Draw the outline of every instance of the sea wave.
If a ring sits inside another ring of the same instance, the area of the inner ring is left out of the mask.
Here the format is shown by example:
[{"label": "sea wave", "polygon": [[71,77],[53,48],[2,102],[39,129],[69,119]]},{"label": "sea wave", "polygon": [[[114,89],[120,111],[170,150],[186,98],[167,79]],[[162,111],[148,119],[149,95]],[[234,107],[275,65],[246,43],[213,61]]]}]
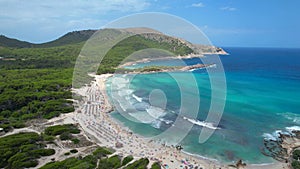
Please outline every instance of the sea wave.
[{"label": "sea wave", "polygon": [[140,97],[139,97],[134,94],[132,94],[132,97],[136,99],[138,102],[142,102],[143,99]]},{"label": "sea wave", "polygon": [[290,112],[285,112],[283,113],[279,113],[276,115],[280,115],[289,120],[297,124],[300,124],[300,115],[298,114],[297,114]]},{"label": "sea wave", "polygon": [[162,109],[158,107],[152,106],[150,106],[147,110],[146,108],[147,113],[151,116],[156,119],[160,119],[158,118],[165,116],[166,114],[165,110]]},{"label": "sea wave", "polygon": [[146,102],[135,102],[137,103],[133,104],[134,108],[139,111],[146,111],[146,108],[147,110],[150,106],[150,104]]},{"label": "sea wave", "polygon": [[151,126],[157,129],[159,129],[161,126],[161,121],[157,120],[153,121],[153,123],[152,121]]},{"label": "sea wave", "polygon": [[158,119],[168,125],[172,124],[174,121],[165,119],[163,118]]},{"label": "sea wave", "polygon": [[145,111],[141,111],[139,112],[133,113],[129,113],[129,115],[133,117],[137,120],[142,123],[148,124],[152,124],[156,119],[151,116],[146,112]]},{"label": "sea wave", "polygon": [[294,132],[296,131],[300,131],[300,126],[292,126],[290,127],[286,127],[285,130],[277,130],[272,133],[263,133],[262,137],[266,140],[277,141],[281,140],[280,136],[282,135],[295,136]]},{"label": "sea wave", "polygon": [[286,130],[290,132],[296,131],[300,131],[300,126],[292,126],[290,127],[286,127]]},{"label": "sea wave", "polygon": [[119,96],[127,96],[133,93],[133,90],[129,89],[125,89],[123,90],[119,90],[118,93]]},{"label": "sea wave", "polygon": [[[167,114],[163,109],[153,106],[148,107],[150,108],[145,109],[145,111],[142,111],[140,108],[140,111],[133,113],[129,113],[130,117],[131,116],[140,122],[145,124],[149,124],[153,127],[158,129],[159,128],[161,127],[162,122],[163,122],[168,125],[172,123],[173,123],[173,121],[162,118]],[[142,103],[138,103],[138,104],[142,104],[146,105],[148,103],[143,102]],[[142,107],[144,107],[143,105]]]},{"label": "sea wave", "polygon": [[269,133],[265,133],[262,135],[266,141],[267,140],[277,141],[279,139],[277,137]]},{"label": "sea wave", "polygon": [[[263,133],[262,137],[266,140],[276,141],[280,140],[280,135],[287,135],[292,136],[296,135],[293,133],[296,131],[300,131],[300,126],[298,126],[294,125],[296,126],[285,127],[285,130],[277,130],[271,133]],[[279,115],[285,118],[286,119],[291,121],[295,123],[296,124],[300,124],[300,115],[290,112],[286,112],[282,113],[277,113],[277,115]]]},{"label": "sea wave", "polygon": [[111,84],[112,83],[115,89],[119,89],[126,88],[127,84],[129,83],[129,79],[125,77],[121,78],[123,77],[116,77],[112,78]]},{"label": "sea wave", "polygon": [[129,102],[129,104],[133,105],[137,103],[137,101],[131,97],[129,96],[125,96],[125,100]]},{"label": "sea wave", "polygon": [[218,162],[218,160],[216,159],[203,156],[201,156],[201,155],[188,152],[186,150],[182,150],[183,153],[188,155],[200,158],[206,160]]},{"label": "sea wave", "polygon": [[262,163],[260,164],[250,164],[250,166],[259,166],[257,167],[264,166],[270,166],[275,164],[273,163]]}]

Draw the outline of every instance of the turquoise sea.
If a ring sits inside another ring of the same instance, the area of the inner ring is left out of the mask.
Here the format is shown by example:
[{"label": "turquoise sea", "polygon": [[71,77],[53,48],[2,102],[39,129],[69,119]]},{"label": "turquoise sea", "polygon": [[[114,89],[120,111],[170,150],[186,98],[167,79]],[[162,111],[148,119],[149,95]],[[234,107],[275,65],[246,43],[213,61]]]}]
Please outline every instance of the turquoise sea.
[{"label": "turquoise sea", "polygon": [[[218,160],[222,162],[230,162],[238,159],[242,159],[249,163],[268,163],[273,162],[271,158],[263,155],[261,152],[264,147],[263,142],[264,139],[275,139],[278,131],[287,131],[286,127],[300,126],[300,49],[247,48],[224,48],[231,55],[224,55],[220,56],[225,71],[227,87],[225,110],[218,126],[220,129],[216,130],[210,139],[201,145],[198,141],[199,134],[202,127],[195,124],[185,139],[180,143],[186,152]],[[138,118],[140,123],[129,120],[116,111],[111,115],[133,131],[146,137],[157,135],[170,127],[177,117],[180,107],[181,96],[178,84],[168,73],[157,73],[153,74],[145,74],[135,75],[129,85],[129,90],[123,91],[118,88],[120,95],[111,98],[114,104],[122,104],[126,101],[142,112]],[[200,107],[197,120],[201,121],[205,120],[211,101],[211,91],[209,78],[206,70],[201,69],[192,72],[198,84],[198,88],[200,92],[200,96],[191,92],[188,96],[193,100],[193,97],[200,97]],[[167,106],[163,113],[159,114],[160,108],[154,114],[159,118],[156,120],[147,119],[146,113],[152,113],[147,111],[149,104],[149,93],[155,89],[159,89],[164,92],[167,100]],[[175,60],[160,60],[160,61],[144,63],[135,66],[140,67],[150,65],[181,65]],[[176,72],[177,76],[181,77],[183,85],[190,86],[190,81],[185,80],[186,74],[191,72]],[[195,58],[184,60],[186,64],[190,65],[201,63],[201,59]],[[111,89],[111,81],[107,81],[107,85],[108,93],[116,89]],[[124,108],[125,103],[120,107]],[[127,78],[125,75],[121,78]]]}]

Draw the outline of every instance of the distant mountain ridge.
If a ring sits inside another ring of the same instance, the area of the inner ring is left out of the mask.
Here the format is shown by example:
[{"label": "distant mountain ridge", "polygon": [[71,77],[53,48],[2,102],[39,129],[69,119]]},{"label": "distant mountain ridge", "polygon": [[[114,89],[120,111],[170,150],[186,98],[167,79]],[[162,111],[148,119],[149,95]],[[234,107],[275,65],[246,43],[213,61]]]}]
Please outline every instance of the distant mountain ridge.
[{"label": "distant mountain ridge", "polygon": [[[102,29],[99,31],[111,33],[113,34],[125,33],[125,32],[134,35],[139,34],[143,37],[149,40],[155,41],[155,43],[165,43],[174,45],[174,50],[179,47],[185,46],[193,51],[185,54],[227,54],[223,49],[218,47],[209,45],[193,44],[183,39],[166,35],[156,30],[150,28],[140,27],[133,27],[135,28],[114,29],[110,28]],[[91,36],[95,34],[98,30],[82,30],[80,31],[73,31],[66,34],[55,40],[46,43],[36,44],[7,37],[3,35],[0,35],[0,47],[19,48],[42,48],[57,47],[66,45],[77,44],[87,41]],[[111,36],[107,35],[107,39]]]},{"label": "distant mountain ridge", "polygon": [[79,31],[76,31],[70,32],[57,39],[56,40],[45,43],[39,44],[35,46],[39,47],[51,47],[64,45],[69,44],[71,44],[83,42],[88,40],[97,30],[83,30]]},{"label": "distant mountain ridge", "polygon": [[0,46],[3,47],[8,47],[23,48],[27,48],[32,47],[33,44],[25,41],[21,41],[16,39],[10,38],[3,35],[0,35]]},{"label": "distant mountain ridge", "polygon": [[83,42],[89,39],[97,30],[83,30],[79,31],[76,31],[70,32],[66,34],[55,40],[49,42],[38,44],[28,42],[24,41],[21,41],[17,39],[7,37],[3,35],[0,35],[0,46],[3,47],[22,48],[38,48],[53,47],[65,45],[78,43]]}]

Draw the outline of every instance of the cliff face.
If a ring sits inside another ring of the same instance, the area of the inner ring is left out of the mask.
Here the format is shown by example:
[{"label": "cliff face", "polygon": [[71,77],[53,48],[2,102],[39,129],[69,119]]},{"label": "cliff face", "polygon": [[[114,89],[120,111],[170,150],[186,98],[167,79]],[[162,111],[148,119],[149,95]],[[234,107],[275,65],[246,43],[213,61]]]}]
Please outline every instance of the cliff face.
[{"label": "cliff face", "polygon": [[214,54],[227,55],[228,53],[223,49],[219,47],[213,46],[204,45],[198,44],[192,44],[192,49],[196,52],[194,53],[207,54]]},{"label": "cliff face", "polygon": [[185,46],[191,49],[192,51],[193,52],[188,54],[192,54],[198,55],[209,54],[214,54],[227,55],[228,53],[223,49],[222,48],[210,45],[193,44],[183,39],[182,39],[175,37],[168,36],[161,33],[147,33],[141,35],[147,39],[150,39],[156,41],[160,43],[168,43],[174,45],[174,51],[176,48],[176,46]]}]

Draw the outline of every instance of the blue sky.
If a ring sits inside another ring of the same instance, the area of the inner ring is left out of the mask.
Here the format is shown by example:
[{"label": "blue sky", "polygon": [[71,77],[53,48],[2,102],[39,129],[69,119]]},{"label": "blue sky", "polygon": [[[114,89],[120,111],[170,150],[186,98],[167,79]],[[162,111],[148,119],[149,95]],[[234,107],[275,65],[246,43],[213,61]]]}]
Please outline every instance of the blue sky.
[{"label": "blue sky", "polygon": [[299,8],[300,4],[300,0],[68,0],[64,1],[60,0],[0,0],[0,34],[19,39],[37,43],[53,40],[69,31],[87,29],[95,29],[99,28],[113,20],[130,14],[144,12],[163,12],[175,15],[183,18],[191,22],[200,28],[208,37],[214,45],[223,46],[258,47],[295,47],[300,48],[300,12]]}]

